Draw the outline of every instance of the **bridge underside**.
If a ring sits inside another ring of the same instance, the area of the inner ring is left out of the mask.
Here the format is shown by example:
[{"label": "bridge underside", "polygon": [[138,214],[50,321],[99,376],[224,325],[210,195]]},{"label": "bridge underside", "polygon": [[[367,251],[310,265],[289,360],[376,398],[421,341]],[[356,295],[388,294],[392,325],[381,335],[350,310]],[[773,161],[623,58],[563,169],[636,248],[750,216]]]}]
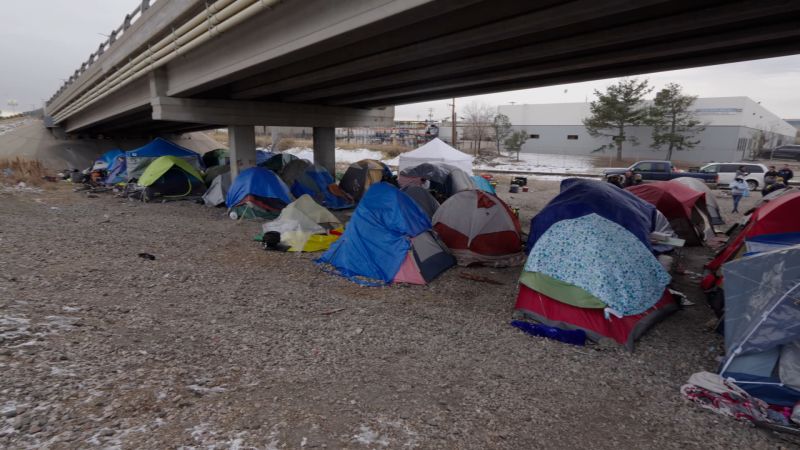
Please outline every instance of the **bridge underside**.
[{"label": "bridge underside", "polygon": [[[117,93],[91,110],[77,113],[63,121],[67,131],[112,134],[173,132],[242,124],[250,120],[270,120],[252,124],[323,126],[383,125],[391,121],[389,110],[370,110],[382,106],[714,64],[800,53],[800,1],[731,1],[577,0],[573,1],[453,0],[356,0],[345,2],[287,0],[169,63],[164,69],[165,81],[159,93],[145,82],[132,83],[124,93]],[[313,108],[331,108],[318,115]]]}]

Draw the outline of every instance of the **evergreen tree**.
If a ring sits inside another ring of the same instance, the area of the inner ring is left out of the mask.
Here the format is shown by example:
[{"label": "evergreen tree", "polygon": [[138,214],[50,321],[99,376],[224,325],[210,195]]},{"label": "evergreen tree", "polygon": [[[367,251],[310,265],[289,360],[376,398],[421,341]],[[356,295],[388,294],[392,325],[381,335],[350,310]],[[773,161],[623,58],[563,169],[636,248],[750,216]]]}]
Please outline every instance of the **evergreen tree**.
[{"label": "evergreen tree", "polygon": [[516,159],[519,160],[519,154],[523,145],[524,145],[527,140],[529,136],[527,131],[524,130],[511,133],[510,137],[504,141],[505,147],[511,152],[516,152]]},{"label": "evergreen tree", "polygon": [[494,118],[492,124],[493,131],[498,154],[501,154],[501,143],[511,134],[512,130],[512,125],[509,118],[505,115],[501,114],[497,114]]},{"label": "evergreen tree", "polygon": [[700,141],[694,138],[696,134],[703,131],[705,127],[694,115],[690,108],[696,100],[696,96],[683,95],[681,85],[671,83],[657,93],[652,106],[649,111],[647,123],[653,127],[651,147],[655,149],[667,148],[666,160],[671,160],[674,150],[687,150],[695,147]]},{"label": "evergreen tree", "polygon": [[613,85],[608,87],[605,93],[595,91],[597,99],[590,104],[591,116],[583,120],[584,125],[591,136],[596,137],[609,137],[611,142],[600,147],[594,151],[603,151],[607,149],[616,148],[618,161],[622,160],[624,142],[629,142],[634,145],[638,145],[638,141],[635,136],[625,135],[626,128],[643,125],[647,117],[647,108],[643,102],[643,97],[653,90],[648,85],[647,80],[639,81],[635,79],[624,79]]}]

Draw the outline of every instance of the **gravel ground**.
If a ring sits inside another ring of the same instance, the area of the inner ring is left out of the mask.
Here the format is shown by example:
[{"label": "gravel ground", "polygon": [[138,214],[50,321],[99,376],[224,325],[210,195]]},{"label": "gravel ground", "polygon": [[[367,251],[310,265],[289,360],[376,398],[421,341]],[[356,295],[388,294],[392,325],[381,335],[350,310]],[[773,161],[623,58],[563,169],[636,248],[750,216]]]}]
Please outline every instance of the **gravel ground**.
[{"label": "gravel ground", "polygon": [[[9,448],[577,448],[773,448],[783,443],[779,438],[692,406],[681,399],[678,388],[694,371],[715,369],[721,350],[721,338],[706,331],[705,324],[711,317],[691,277],[676,276],[675,285],[697,303],[662,322],[641,340],[633,354],[609,343],[582,348],[528,336],[510,326],[519,269],[452,269],[427,287],[364,288],[320,271],[311,262],[312,256],[264,252],[251,238],[259,229],[258,222],[232,222],[223,212],[187,202],[141,204],[104,195],[92,199],[62,185],[40,193],[0,190],[0,447]],[[536,181],[531,192],[504,198],[521,209],[524,223],[558,191],[557,181]],[[686,263],[696,273],[711,254],[708,249],[688,249]],[[502,281],[498,286],[460,279],[464,270]],[[151,261],[136,256],[142,251],[157,257]]]}]

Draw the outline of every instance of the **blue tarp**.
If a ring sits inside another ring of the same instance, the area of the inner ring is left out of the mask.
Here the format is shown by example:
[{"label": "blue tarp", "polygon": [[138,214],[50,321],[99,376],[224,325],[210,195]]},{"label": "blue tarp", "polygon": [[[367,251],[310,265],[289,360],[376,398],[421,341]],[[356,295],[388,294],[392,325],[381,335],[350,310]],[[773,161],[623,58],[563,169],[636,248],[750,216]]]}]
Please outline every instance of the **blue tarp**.
[{"label": "blue tarp", "polygon": [[99,163],[104,166],[101,168],[109,169],[114,163],[117,157],[124,155],[123,151],[118,149],[114,149],[104,153],[94,161],[93,168],[97,167]]},{"label": "blue tarp", "polygon": [[241,171],[229,188],[226,199],[226,207],[231,208],[236,206],[248,195],[254,195],[259,197],[279,199],[287,204],[293,201],[292,196],[288,188],[280,177],[270,170],[259,167],[254,167]]},{"label": "blue tarp", "polygon": [[657,209],[652,205],[630,193],[615,186],[610,183],[586,179],[570,178],[561,182],[561,193],[548,203],[531,221],[530,233],[525,251],[530,252],[537,240],[554,224],[562,220],[576,218],[594,213],[620,225],[629,231],[646,246],[648,250],[652,250],[648,235],[653,231]]},{"label": "blue tarp", "polygon": [[325,169],[321,166],[309,164],[302,176],[295,180],[291,187],[291,191],[294,196],[298,198],[306,193],[326,208],[335,210],[351,208],[355,205],[345,198],[334,195],[330,190],[329,186],[336,183],[333,176]]},{"label": "blue tarp", "polygon": [[484,178],[480,176],[471,176],[476,186],[476,188],[491,194],[496,195],[496,191],[489,181]]},{"label": "blue tarp", "polygon": [[365,285],[381,285],[391,283],[401,266],[411,245],[410,239],[430,229],[432,225],[426,213],[406,194],[390,184],[383,182],[371,187],[362,198],[343,234],[316,262],[323,265],[330,265],[337,274],[344,276],[357,283]]},{"label": "blue tarp", "polygon": [[126,159],[123,153],[122,155],[118,156],[109,168],[108,171],[108,175],[105,181],[105,184],[111,185],[128,181],[127,180],[127,168]]}]

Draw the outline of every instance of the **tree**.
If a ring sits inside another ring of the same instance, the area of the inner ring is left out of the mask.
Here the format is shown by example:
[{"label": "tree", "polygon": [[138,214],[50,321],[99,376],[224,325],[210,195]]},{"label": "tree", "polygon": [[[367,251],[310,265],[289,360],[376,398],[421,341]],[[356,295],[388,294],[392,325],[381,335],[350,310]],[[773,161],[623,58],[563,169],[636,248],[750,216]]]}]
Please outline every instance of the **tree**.
[{"label": "tree", "polygon": [[671,83],[656,94],[653,104],[648,113],[647,124],[653,127],[651,147],[655,149],[667,148],[666,160],[671,160],[674,150],[686,150],[694,148],[700,141],[694,138],[696,134],[703,131],[705,127],[695,116],[690,109],[697,97],[682,94],[682,89],[679,84]]},{"label": "tree", "polygon": [[629,142],[634,145],[638,145],[638,141],[635,136],[626,136],[625,128],[639,126],[644,123],[647,116],[647,109],[643,102],[643,97],[653,90],[648,85],[647,80],[639,81],[635,79],[624,79],[613,85],[608,87],[605,93],[594,90],[598,100],[591,102],[590,107],[591,116],[583,120],[583,124],[592,137],[606,137],[611,138],[611,142],[598,148],[594,151],[603,151],[607,149],[616,148],[618,161],[622,160],[623,142]]},{"label": "tree", "polygon": [[510,137],[505,140],[504,143],[505,147],[511,152],[516,152],[516,159],[519,160],[519,154],[523,145],[524,145],[527,140],[529,136],[526,130],[523,130],[511,133]]},{"label": "tree", "polygon": [[479,153],[482,141],[487,138],[491,127],[491,118],[493,114],[492,108],[485,104],[480,104],[474,101],[463,108],[465,124],[464,133],[464,138],[478,142],[474,152],[476,157]]},{"label": "tree", "polygon": [[498,154],[499,156],[501,153],[501,144],[512,132],[512,125],[509,118],[505,115],[501,114],[496,114],[492,122],[492,126],[493,132]]}]

